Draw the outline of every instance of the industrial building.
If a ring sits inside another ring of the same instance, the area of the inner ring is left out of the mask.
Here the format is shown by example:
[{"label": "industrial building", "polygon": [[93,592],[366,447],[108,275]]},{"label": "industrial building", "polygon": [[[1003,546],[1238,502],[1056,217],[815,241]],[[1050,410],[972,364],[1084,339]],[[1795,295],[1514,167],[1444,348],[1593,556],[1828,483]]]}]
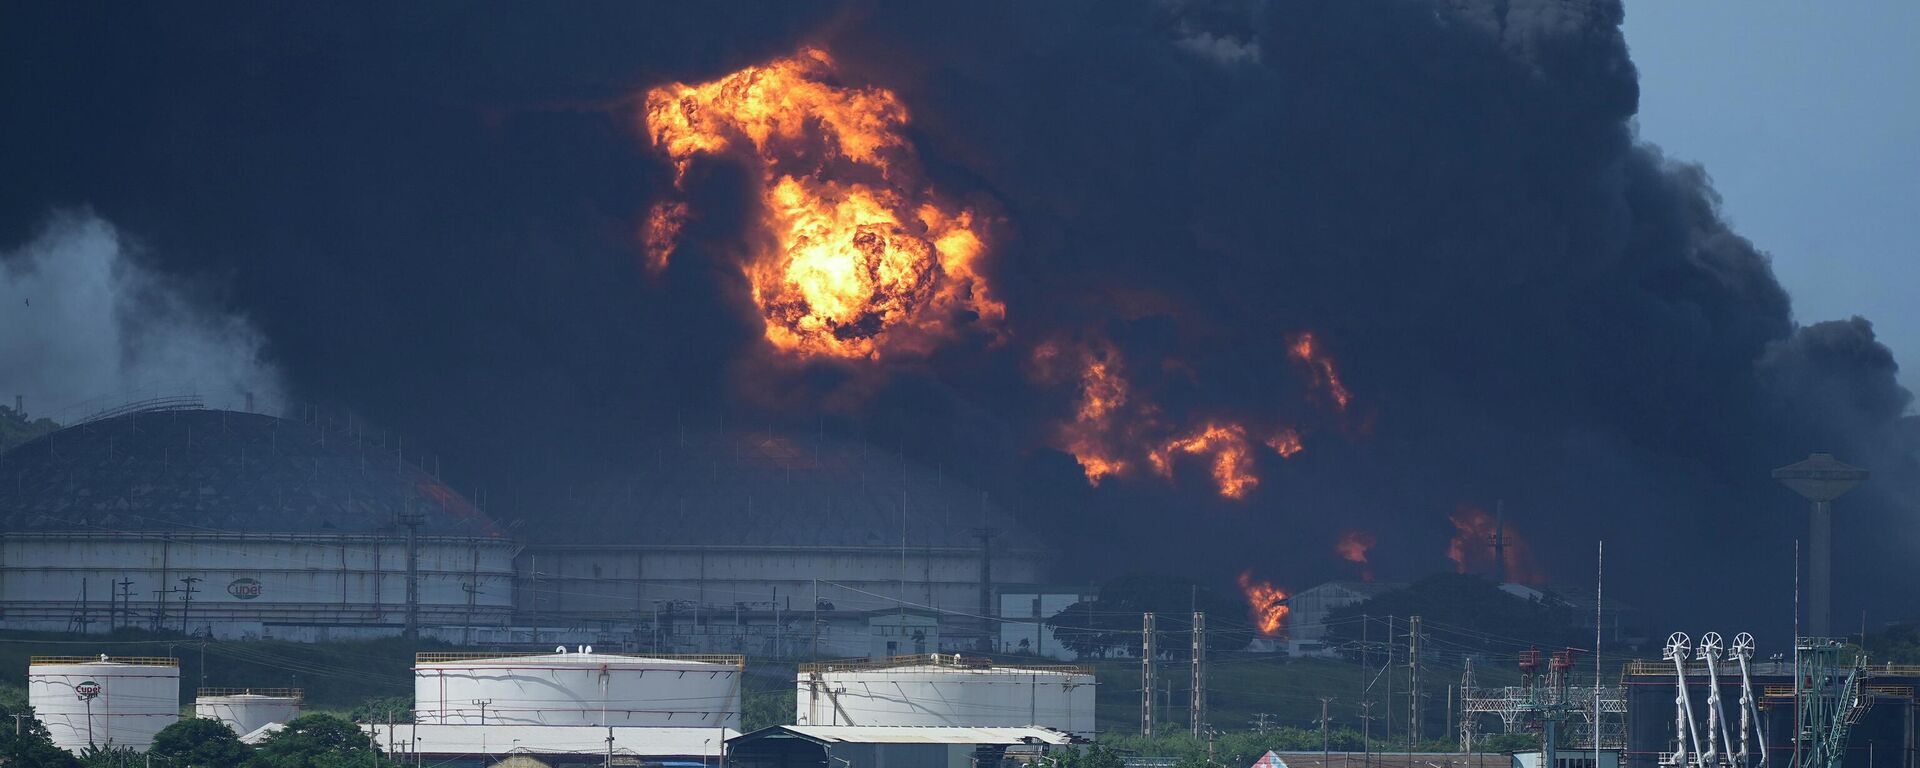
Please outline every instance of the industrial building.
[{"label": "industrial building", "polygon": [[[1859,697],[1851,712],[1852,724],[1841,765],[1846,768],[1909,767],[1916,765],[1916,685],[1920,685],[1920,667],[1908,665],[1869,664],[1864,667]],[[1659,768],[1662,758],[1674,753],[1676,744],[1676,700],[1678,674],[1672,661],[1632,661],[1624,668],[1622,680],[1627,699],[1627,747],[1621,758],[1626,768]],[[1785,766],[1794,765],[1796,720],[1792,652],[1786,652],[1776,660],[1754,661],[1751,666],[1759,716],[1755,725],[1765,740],[1767,765]],[[1687,697],[1698,723],[1706,723],[1711,690],[1709,670],[1703,661],[1690,661],[1685,664]],[[1732,720],[1741,694],[1742,680],[1723,662],[1718,677],[1721,701]]]},{"label": "industrial building", "polygon": [[727,763],[736,768],[802,768],[806,766],[884,766],[888,768],[998,768],[1039,762],[1046,749],[1074,744],[1078,741],[1067,734],[1041,727],[970,728],[962,727],[786,725],[769,727],[733,738],[728,744]]},{"label": "industrial building", "polygon": [[447,768],[561,768],[569,766],[661,766],[718,765],[727,740],[740,735],[732,729],[678,727],[490,725],[486,727],[427,724],[370,724],[362,726],[377,748],[396,761]]},{"label": "industrial building", "polygon": [[519,502],[513,535],[405,451],[401,439],[309,413],[298,419],[202,408],[191,397],[143,402],[90,418],[0,453],[0,629],[99,632],[130,626],[224,638],[351,639],[407,633],[459,644],[536,649],[563,643],[670,654],[722,653],[789,658],[996,650],[1003,635],[994,618],[1001,586],[1044,582],[1048,550],[984,494],[946,474],[869,445],[818,435],[679,430],[609,481]]},{"label": "industrial building", "polygon": [[1089,739],[1095,734],[1095,679],[1091,669],[1071,666],[994,663],[986,659],[949,655],[928,654],[873,661],[859,660],[802,664],[796,677],[796,723],[802,725],[861,726],[990,727],[1038,726]]}]

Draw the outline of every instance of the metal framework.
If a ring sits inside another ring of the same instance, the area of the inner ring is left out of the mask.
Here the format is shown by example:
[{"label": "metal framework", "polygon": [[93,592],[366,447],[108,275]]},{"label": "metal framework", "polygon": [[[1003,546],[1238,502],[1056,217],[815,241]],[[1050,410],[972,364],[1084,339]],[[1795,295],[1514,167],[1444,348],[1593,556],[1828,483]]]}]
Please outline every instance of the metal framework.
[{"label": "metal framework", "polygon": [[1523,652],[1520,663],[1524,676],[1523,685],[1492,688],[1476,687],[1470,664],[1461,681],[1461,748],[1468,751],[1481,732],[1479,718],[1487,714],[1499,717],[1504,733],[1520,733],[1553,725],[1556,732],[1564,728],[1575,747],[1591,751],[1597,741],[1600,749],[1625,749],[1626,698],[1621,686],[1601,686],[1597,695],[1594,686],[1570,686],[1567,674],[1572,665],[1572,650],[1557,652],[1547,662],[1547,675],[1538,674],[1543,660],[1538,650]]}]

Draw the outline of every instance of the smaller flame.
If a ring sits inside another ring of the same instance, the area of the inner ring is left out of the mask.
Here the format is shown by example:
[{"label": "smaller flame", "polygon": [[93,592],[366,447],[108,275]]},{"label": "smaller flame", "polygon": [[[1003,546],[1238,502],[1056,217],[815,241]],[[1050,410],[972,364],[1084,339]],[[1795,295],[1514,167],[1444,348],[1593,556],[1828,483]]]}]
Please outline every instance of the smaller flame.
[{"label": "smaller flame", "polygon": [[644,238],[647,261],[646,265],[649,272],[657,273],[664,270],[676,248],[679,237],[689,215],[687,205],[679,202],[655,204],[650,211]]},{"label": "smaller flame", "polygon": [[1336,552],[1345,560],[1362,566],[1361,575],[1364,581],[1373,582],[1373,574],[1369,566],[1368,553],[1377,542],[1375,535],[1369,532],[1360,530],[1349,530],[1343,534],[1335,547]]},{"label": "smaller flame", "polygon": [[1290,609],[1285,602],[1288,597],[1287,592],[1269,582],[1254,579],[1250,569],[1238,576],[1238,583],[1248,601],[1250,616],[1263,636],[1282,636],[1286,617]]},{"label": "smaller flame", "polygon": [[1311,332],[1302,332],[1297,336],[1291,349],[1292,356],[1308,365],[1312,372],[1314,384],[1325,387],[1340,409],[1344,411],[1351,402],[1352,396],[1340,378],[1333,360],[1318,349],[1315,338]]},{"label": "smaller flame", "polygon": [[1496,570],[1495,536],[1498,532],[1501,538],[1506,577],[1509,581],[1536,585],[1544,580],[1544,574],[1532,558],[1528,542],[1508,523],[1502,524],[1494,515],[1472,505],[1462,505],[1449,517],[1457,532],[1448,546],[1448,558],[1453,561],[1458,573],[1480,572],[1490,575]]}]

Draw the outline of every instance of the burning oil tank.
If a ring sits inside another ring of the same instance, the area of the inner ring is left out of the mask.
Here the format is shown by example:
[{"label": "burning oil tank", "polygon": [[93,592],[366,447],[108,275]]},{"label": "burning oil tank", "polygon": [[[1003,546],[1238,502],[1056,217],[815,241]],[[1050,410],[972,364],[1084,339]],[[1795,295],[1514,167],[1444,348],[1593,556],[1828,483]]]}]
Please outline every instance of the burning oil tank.
[{"label": "burning oil tank", "polygon": [[177,659],[164,657],[100,657],[31,657],[28,672],[28,703],[47,728],[55,745],[77,754],[90,747],[148,749],[156,733],[179,719],[179,671]]},{"label": "burning oil tank", "polygon": [[1013,727],[1035,725],[1089,737],[1095,733],[1095,680],[1090,668],[1053,665],[997,665],[988,660],[936,654],[897,657],[876,661],[858,660],[801,665],[797,678],[796,724],[804,725]]},{"label": "burning oil tank", "polygon": [[743,658],[738,656],[673,656],[597,653],[587,646],[572,653],[560,648],[550,654],[498,653],[418,653],[415,668],[415,722],[434,724],[596,726],[740,727]]},{"label": "burning oil tank", "polygon": [[265,725],[273,723],[286,723],[300,714],[304,695],[300,689],[280,688],[200,688],[196,695],[195,714],[198,718],[217,720],[226,724],[238,735],[246,735]]}]

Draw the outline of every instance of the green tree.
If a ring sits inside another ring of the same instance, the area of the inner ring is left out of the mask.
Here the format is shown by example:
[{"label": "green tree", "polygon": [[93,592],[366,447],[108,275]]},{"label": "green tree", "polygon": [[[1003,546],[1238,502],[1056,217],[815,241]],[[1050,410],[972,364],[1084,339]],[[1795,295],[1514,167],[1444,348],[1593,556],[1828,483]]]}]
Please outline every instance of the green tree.
[{"label": "green tree", "polygon": [[78,762],[85,768],[126,768],[130,766],[145,766],[145,755],[129,747],[88,747],[79,755]]},{"label": "green tree", "polygon": [[[1252,637],[1248,631],[1230,631],[1225,628],[1244,624],[1249,609],[1243,599],[1174,575],[1137,572],[1118,577],[1101,585],[1098,599],[1074,604],[1045,621],[1063,645],[1085,657],[1101,657],[1123,653],[1138,654],[1141,647],[1141,613],[1154,612],[1161,619],[1160,630],[1178,632],[1187,626],[1193,611],[1202,611],[1215,619],[1208,634],[1209,649],[1230,650],[1244,647]],[[1176,656],[1188,647],[1185,642],[1167,644],[1170,655]]]},{"label": "green tree", "polygon": [[367,736],[353,723],[337,716],[324,714],[308,714],[294,719],[286,724],[284,729],[273,734],[262,741],[251,758],[244,764],[246,768],[348,768],[352,766],[390,766],[399,764],[378,759]]},{"label": "green tree", "polygon": [[[54,745],[44,724],[33,716],[33,710],[22,701],[15,701],[13,696],[0,697],[0,762],[10,766],[32,766],[50,768],[78,768],[82,765],[72,754]],[[19,720],[19,733],[14,733],[15,714],[24,716]]]},{"label": "green tree", "polygon": [[354,722],[367,724],[382,723],[413,723],[413,700],[411,696],[376,696],[368,699],[350,711],[349,716]]},{"label": "green tree", "polygon": [[152,756],[166,759],[167,765],[182,768],[237,768],[250,757],[251,751],[226,724],[217,720],[197,718],[188,718],[177,721],[158,732],[149,751]]}]

